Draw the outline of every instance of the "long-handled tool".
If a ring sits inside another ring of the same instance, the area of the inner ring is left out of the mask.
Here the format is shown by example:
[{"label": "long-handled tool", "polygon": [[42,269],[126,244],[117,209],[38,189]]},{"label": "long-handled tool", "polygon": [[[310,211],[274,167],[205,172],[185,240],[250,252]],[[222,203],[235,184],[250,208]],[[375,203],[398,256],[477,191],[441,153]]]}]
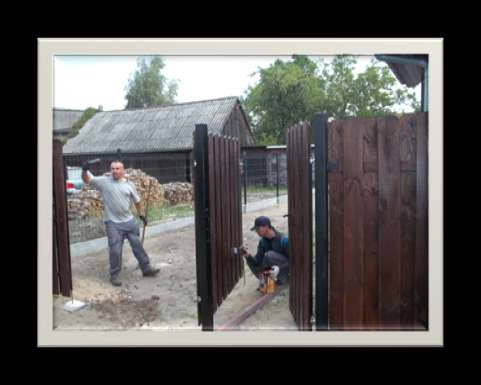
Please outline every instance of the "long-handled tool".
[{"label": "long-handled tool", "polygon": [[[150,180],[149,185],[147,197],[146,201],[145,216],[146,221],[148,217],[148,215],[149,203],[151,187],[152,185],[152,180]],[[141,241],[142,247],[144,242],[145,231],[147,224],[145,223],[143,228]]]}]

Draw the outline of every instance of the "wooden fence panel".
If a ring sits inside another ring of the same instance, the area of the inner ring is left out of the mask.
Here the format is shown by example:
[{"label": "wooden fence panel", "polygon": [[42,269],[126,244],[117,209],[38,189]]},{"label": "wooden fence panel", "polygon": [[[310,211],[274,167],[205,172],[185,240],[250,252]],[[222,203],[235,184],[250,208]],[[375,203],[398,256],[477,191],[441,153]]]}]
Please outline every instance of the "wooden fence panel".
[{"label": "wooden fence panel", "polygon": [[198,293],[200,303],[198,309],[199,322],[204,330],[213,330],[213,315],[236,285],[243,271],[243,261],[239,258],[232,257],[232,248],[241,246],[242,240],[242,227],[240,177],[240,146],[237,138],[208,135],[206,125],[196,125],[196,130],[194,136],[194,162],[196,169],[194,183],[196,213],[196,252]]},{"label": "wooden fence panel", "polygon": [[348,119],[334,121],[328,124],[328,160],[331,165],[328,175],[329,197],[329,329],[426,329],[428,324],[428,208],[427,113],[418,113],[395,117],[386,117],[374,119]]}]

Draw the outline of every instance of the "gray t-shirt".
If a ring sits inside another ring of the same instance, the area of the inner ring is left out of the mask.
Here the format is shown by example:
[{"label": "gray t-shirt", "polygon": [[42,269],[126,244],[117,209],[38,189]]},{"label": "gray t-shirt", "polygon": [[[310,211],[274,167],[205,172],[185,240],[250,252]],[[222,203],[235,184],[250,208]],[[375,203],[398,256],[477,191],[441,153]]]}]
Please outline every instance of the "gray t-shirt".
[{"label": "gray t-shirt", "polygon": [[130,210],[131,203],[137,203],[141,200],[134,185],[127,180],[119,181],[110,176],[101,176],[95,177],[89,172],[91,178],[90,185],[101,192],[104,205],[104,221],[111,221],[119,223],[130,221],[134,217]]}]

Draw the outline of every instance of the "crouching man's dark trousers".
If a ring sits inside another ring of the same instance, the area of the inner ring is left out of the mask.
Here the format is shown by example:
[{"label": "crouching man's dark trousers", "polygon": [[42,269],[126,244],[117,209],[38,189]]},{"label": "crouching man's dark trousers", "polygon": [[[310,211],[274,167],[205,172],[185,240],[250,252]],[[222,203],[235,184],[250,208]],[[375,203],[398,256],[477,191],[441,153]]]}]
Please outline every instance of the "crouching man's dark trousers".
[{"label": "crouching man's dark trousers", "polygon": [[265,268],[276,265],[279,267],[279,271],[278,278],[279,283],[286,283],[288,274],[288,258],[284,255],[272,250],[265,253],[263,258],[261,262],[257,261],[255,258],[251,257],[245,258],[248,266],[254,275],[258,276]]},{"label": "crouching man's dark trousers", "polygon": [[142,272],[148,271],[150,268],[150,260],[143,247],[139,237],[140,233],[139,226],[134,218],[129,221],[124,223],[118,223],[111,221],[105,222],[109,248],[110,272],[111,277],[117,277],[121,271],[122,263],[122,252],[124,240],[127,237],[135,257],[139,261],[139,266]]}]

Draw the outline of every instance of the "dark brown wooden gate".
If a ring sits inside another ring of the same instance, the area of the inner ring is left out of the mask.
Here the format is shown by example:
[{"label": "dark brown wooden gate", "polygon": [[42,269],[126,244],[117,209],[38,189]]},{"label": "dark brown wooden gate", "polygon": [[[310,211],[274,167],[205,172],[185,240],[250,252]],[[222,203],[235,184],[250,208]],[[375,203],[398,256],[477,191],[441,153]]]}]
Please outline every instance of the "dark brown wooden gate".
[{"label": "dark brown wooden gate", "polygon": [[287,167],[288,189],[288,218],[289,252],[289,307],[294,319],[300,330],[311,330],[312,326],[313,306],[313,285],[312,268],[313,264],[312,253],[312,175],[310,158],[310,130],[307,122],[290,128],[287,133]]},{"label": "dark brown wooden gate", "polygon": [[348,119],[331,122],[328,127],[328,160],[334,164],[328,175],[329,191],[329,329],[426,329],[428,322],[428,171],[427,138],[428,118],[426,113],[404,115],[400,118],[392,117],[365,119]]},{"label": "dark brown wooden gate", "polygon": [[198,312],[199,323],[203,330],[213,330],[213,316],[215,312],[234,287],[243,273],[244,265],[242,259],[233,257],[231,250],[235,247],[239,247],[242,242],[242,216],[240,174],[240,145],[238,139],[207,134],[207,125],[196,125],[194,136],[194,179],[196,230],[196,245]]},{"label": "dark brown wooden gate", "polygon": [[71,261],[69,241],[68,220],[66,194],[66,190],[65,169],[62,150],[62,145],[59,140],[54,140],[53,143],[53,294],[67,296],[71,296],[72,288],[72,282]]}]

